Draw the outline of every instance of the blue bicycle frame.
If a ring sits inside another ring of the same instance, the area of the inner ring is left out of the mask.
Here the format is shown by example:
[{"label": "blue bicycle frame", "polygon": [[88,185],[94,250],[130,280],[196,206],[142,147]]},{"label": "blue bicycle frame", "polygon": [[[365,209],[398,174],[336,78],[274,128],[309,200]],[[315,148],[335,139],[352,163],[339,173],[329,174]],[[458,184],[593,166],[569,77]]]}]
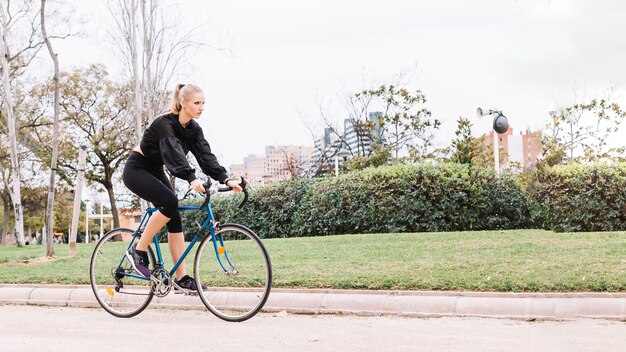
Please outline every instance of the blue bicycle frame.
[{"label": "blue bicycle frame", "polygon": [[[198,240],[200,240],[206,232],[207,227],[211,236],[217,260],[219,264],[226,274],[229,272],[222,261],[219,250],[224,247],[223,238],[216,236],[214,224],[215,224],[214,217],[210,202],[204,208],[207,212],[208,216],[179,259],[168,274],[171,278]],[[130,249],[142,232],[149,219],[158,208],[147,208],[142,218],[138,227],[135,231],[127,249]],[[156,234],[153,239],[154,246],[156,250],[157,262],[155,267],[165,269],[159,242]],[[185,211],[200,210],[201,206],[180,206],[176,209],[180,211]],[[225,249],[223,253],[230,269],[236,270],[230,259]],[[124,275],[139,279],[151,280],[143,276],[132,273],[128,273]],[[124,260],[123,256],[118,267],[121,267]]]}]

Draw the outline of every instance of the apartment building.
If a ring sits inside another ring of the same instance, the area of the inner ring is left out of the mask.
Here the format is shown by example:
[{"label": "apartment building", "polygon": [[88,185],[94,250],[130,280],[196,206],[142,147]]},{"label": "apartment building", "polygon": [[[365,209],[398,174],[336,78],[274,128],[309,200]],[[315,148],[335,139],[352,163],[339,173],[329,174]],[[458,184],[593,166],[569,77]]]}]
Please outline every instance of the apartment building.
[{"label": "apartment building", "polygon": [[334,172],[335,164],[335,157],[342,162],[346,160],[350,154],[343,146],[342,138],[331,128],[325,128],[323,136],[314,141],[313,162],[314,167],[312,169],[311,173],[314,175],[322,175]]},{"label": "apartment building", "polygon": [[263,180],[265,173],[265,156],[258,154],[251,154],[244,158],[244,168],[243,172],[239,174],[245,176],[253,186],[260,185],[264,184]]},{"label": "apartment building", "polygon": [[271,146],[267,146],[265,150],[265,183],[272,183],[298,177],[304,176],[306,172],[310,169],[313,152],[313,146],[297,146],[291,145],[289,146],[281,146],[277,147]]},{"label": "apartment building", "polygon": [[236,164],[230,165],[231,172],[236,175],[243,175],[251,182],[253,186],[273,183],[297,177],[306,176],[308,171],[311,167],[313,154],[313,146],[291,146],[267,146],[265,149],[265,154],[254,154],[246,157],[243,164]]},{"label": "apartment building", "polygon": [[[514,164],[518,165],[523,169],[534,166],[539,159],[543,151],[542,138],[542,131],[539,130],[531,132],[530,130],[523,131],[518,134],[514,134],[513,129],[509,128],[506,133],[498,135],[499,145],[502,157],[500,164],[505,167],[513,166]],[[493,134],[495,133],[492,129],[489,134],[484,136],[483,143],[492,150],[493,146]]]},{"label": "apartment building", "polygon": [[336,168],[341,169],[344,162],[355,156],[369,156],[375,143],[386,145],[387,141],[380,124],[379,118],[383,112],[369,112],[367,121],[356,121],[349,119],[344,120],[343,132],[336,131],[331,128],[325,128],[323,136],[314,142],[315,149],[313,157],[315,168],[318,174],[326,174],[333,173]]}]

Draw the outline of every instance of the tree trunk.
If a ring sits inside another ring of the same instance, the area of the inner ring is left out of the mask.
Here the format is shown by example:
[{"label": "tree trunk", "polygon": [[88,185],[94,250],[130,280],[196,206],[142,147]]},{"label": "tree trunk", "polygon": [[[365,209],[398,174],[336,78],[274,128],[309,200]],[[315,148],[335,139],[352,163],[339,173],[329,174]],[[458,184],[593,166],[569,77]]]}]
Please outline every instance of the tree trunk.
[{"label": "tree trunk", "polygon": [[69,244],[70,256],[75,256],[77,234],[78,230],[78,224],[80,216],[80,207],[82,191],[82,187],[84,182],[84,177],[86,162],[86,147],[81,146],[79,153],[78,170],[76,182],[75,186],[73,211],[72,224],[71,230],[69,238]]},{"label": "tree trunk", "polygon": [[113,228],[117,228],[120,227],[119,217],[116,204],[115,199],[114,191],[112,186],[107,186],[109,187],[106,187],[111,207],[111,211],[113,222]]},{"label": "tree trunk", "polygon": [[16,242],[15,227],[13,226],[9,231],[7,239],[7,245],[9,246],[13,246]]},{"label": "tree trunk", "polygon": [[148,8],[146,8],[146,0],[141,0],[141,6],[143,26],[143,38],[144,60],[144,70],[143,85],[145,92],[147,119],[149,125],[154,120],[156,112],[156,104],[154,90],[156,86],[152,70],[152,65],[154,54],[155,28],[157,3],[153,1],[149,2]]},{"label": "tree trunk", "polygon": [[58,152],[59,98],[59,66],[57,54],[53,50],[52,46],[46,32],[45,23],[45,0],[41,0],[41,24],[42,34],[49,52],[54,64],[54,83],[55,87],[54,100],[53,137],[52,144],[53,150],[52,155],[50,175],[46,213],[46,217],[45,221],[47,234],[46,237],[46,256],[51,256],[55,255],[53,242],[54,232],[54,219],[53,212],[54,208],[55,186],[56,170],[57,166]]},{"label": "tree trunk", "polygon": [[11,210],[10,196],[6,190],[2,191],[3,213],[3,221],[2,232],[1,236],[0,243],[5,243],[3,244],[8,245],[9,239],[8,239]]},{"label": "tree trunk", "polygon": [[8,134],[10,145],[11,173],[11,179],[12,191],[11,195],[14,212],[15,222],[15,228],[17,236],[17,244],[19,248],[24,245],[23,210],[21,201],[20,176],[20,171],[17,146],[16,118],[14,112],[14,105],[11,91],[9,73],[9,50],[7,41],[8,35],[8,22],[4,11],[4,7],[0,7],[0,15],[2,23],[2,34],[0,37],[0,58],[2,69],[3,95],[8,123]]},{"label": "tree trunk", "polygon": [[134,94],[135,102],[134,106],[135,126],[135,133],[136,143],[139,144],[142,136],[142,124],[143,102],[142,78],[139,66],[139,60],[137,46],[137,26],[136,22],[137,16],[137,0],[131,0],[129,12],[130,35],[129,42],[130,55],[132,70]]}]

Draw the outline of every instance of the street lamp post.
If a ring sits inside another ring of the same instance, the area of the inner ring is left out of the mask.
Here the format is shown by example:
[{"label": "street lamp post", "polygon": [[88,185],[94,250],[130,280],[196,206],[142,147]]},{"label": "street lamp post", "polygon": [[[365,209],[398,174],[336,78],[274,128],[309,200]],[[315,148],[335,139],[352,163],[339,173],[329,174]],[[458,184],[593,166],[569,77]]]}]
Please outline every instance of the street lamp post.
[{"label": "street lamp post", "polygon": [[103,231],[103,203],[101,200],[100,205],[100,232],[98,237],[98,241],[101,237],[102,238],[104,232]]},{"label": "street lamp post", "polygon": [[85,236],[85,243],[89,243],[89,214],[90,200],[86,199],[85,200],[85,205],[86,213],[85,220],[86,218],[85,231],[86,229]]},{"label": "street lamp post", "polygon": [[479,107],[477,110],[477,114],[479,118],[485,116],[489,116],[493,115],[493,128],[494,132],[493,135],[494,157],[494,164],[496,173],[498,176],[500,172],[499,151],[499,139],[498,134],[506,133],[509,127],[508,119],[503,115],[501,111],[495,109],[491,109],[487,112]]}]

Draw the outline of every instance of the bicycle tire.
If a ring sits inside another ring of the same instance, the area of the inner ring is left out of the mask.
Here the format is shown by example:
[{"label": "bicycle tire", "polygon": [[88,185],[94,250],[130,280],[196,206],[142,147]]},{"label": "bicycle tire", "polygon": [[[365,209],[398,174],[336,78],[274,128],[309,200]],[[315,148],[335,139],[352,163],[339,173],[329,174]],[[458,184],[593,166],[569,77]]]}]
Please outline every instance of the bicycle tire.
[{"label": "bicycle tire", "polygon": [[[131,239],[135,231],[125,228],[117,228],[106,233],[97,243],[92,255],[90,263],[90,283],[95,296],[98,302],[108,313],[121,318],[130,318],[142,312],[150,303],[154,295],[150,286],[150,280],[134,278],[125,274],[133,274],[129,261],[124,255],[130,243],[123,241],[123,235],[128,235]],[[153,271],[156,261],[152,250],[149,246],[148,253],[151,269]],[[116,280],[116,271],[120,269],[117,273],[118,278]],[[121,288],[119,283],[123,284]]]},{"label": "bicycle tire", "polygon": [[[194,275],[200,298],[209,311],[221,319],[232,322],[240,322],[249,319],[258,313],[263,307],[269,296],[272,282],[272,266],[268,252],[258,236],[251,230],[244,226],[236,224],[223,224],[215,234],[217,246],[210,235],[203,239],[197,251],[194,263]],[[219,257],[224,268],[219,264],[215,257]],[[203,285],[207,286],[206,290]]]}]

